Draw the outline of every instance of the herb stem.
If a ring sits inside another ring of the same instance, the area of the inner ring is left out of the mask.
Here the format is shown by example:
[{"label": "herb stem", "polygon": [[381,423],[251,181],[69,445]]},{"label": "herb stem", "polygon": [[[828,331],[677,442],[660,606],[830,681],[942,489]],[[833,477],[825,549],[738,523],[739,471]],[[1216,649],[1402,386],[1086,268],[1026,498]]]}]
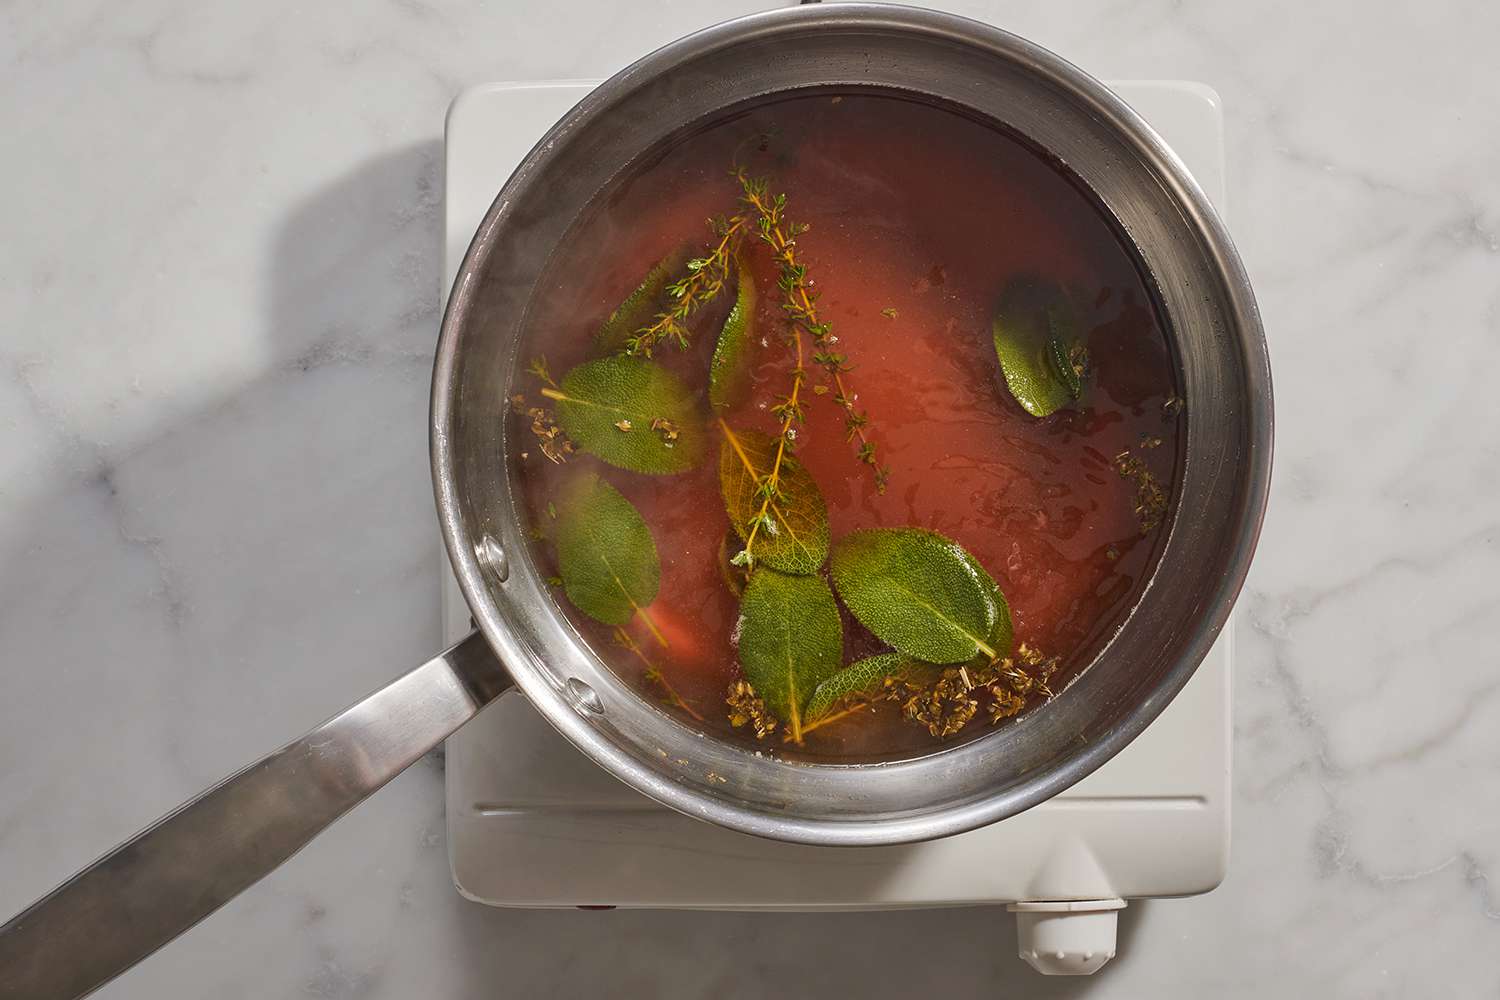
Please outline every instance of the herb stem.
[{"label": "herb stem", "polygon": [[[765,520],[775,498],[780,495],[780,475],[792,429],[793,423],[800,419],[799,395],[805,376],[803,365],[803,341],[799,330],[794,326],[792,332],[795,345],[795,366],[793,370],[791,391],[785,401],[779,405],[782,412],[782,421],[777,437],[777,448],[771,468],[761,483],[759,489],[762,495],[761,505],[752,520],[744,551],[750,554],[761,524]],[[798,728],[795,711],[791,720],[795,734]]]},{"label": "herb stem", "polygon": [[545,356],[539,355],[530,362],[528,369],[533,375],[550,386],[556,387],[556,383],[551,375]]},{"label": "herb stem", "polygon": [[834,401],[844,411],[847,440],[858,441],[857,458],[871,467],[878,492],[884,493],[889,475],[889,467],[880,465],[875,458],[876,445],[869,437],[866,429],[868,415],[858,410],[843,375],[849,371],[847,355],[834,351],[835,338],[828,323],[819,319],[816,306],[817,296],[809,291],[805,267],[796,250],[796,237],[807,231],[807,225],[788,222],[784,219],[785,193],[770,196],[767,182],[763,179],[753,179],[738,165],[733,172],[743,190],[742,201],[757,213],[761,240],[771,247],[780,273],[779,285],[785,298],[783,307],[793,328],[804,330],[812,337],[815,346],[814,361],[824,368],[835,389]]},{"label": "herb stem", "polygon": [[800,731],[805,734],[861,711],[870,707],[871,703],[867,701],[859,701],[839,711],[821,717],[803,726]]},{"label": "herb stem", "polygon": [[636,614],[660,645],[664,649],[669,647],[668,641],[645,608],[636,606]]},{"label": "herb stem", "polygon": [[803,735],[805,731],[801,721],[800,713],[794,700],[789,706],[790,710],[789,714],[790,736],[791,741],[797,745],[803,745]]},{"label": "herb stem", "polygon": [[661,670],[647,657],[634,640],[623,628],[615,627],[616,642],[636,655],[646,668],[645,677],[660,688],[667,703],[681,709],[701,723],[706,722],[706,718],[686,701],[666,679]]},{"label": "herb stem", "polygon": [[721,416],[715,418],[726,440],[731,446],[744,467],[754,475],[754,464],[745,452],[738,438]]}]

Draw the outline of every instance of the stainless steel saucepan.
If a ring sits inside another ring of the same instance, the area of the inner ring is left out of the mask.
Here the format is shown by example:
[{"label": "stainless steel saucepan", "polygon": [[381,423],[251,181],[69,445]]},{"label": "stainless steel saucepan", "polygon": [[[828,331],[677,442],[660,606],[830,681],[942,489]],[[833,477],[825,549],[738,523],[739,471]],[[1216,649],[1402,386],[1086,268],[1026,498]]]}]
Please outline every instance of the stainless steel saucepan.
[{"label": "stainless steel saucepan", "polygon": [[[1271,387],[1263,334],[1246,275],[1221,223],[1176,156],[1136,114],[1093,78],[1044,49],[980,23],[927,11],[880,5],[806,6],[746,17],[691,35],[640,60],[595,90],[547,134],[498,193],[457,275],[438,343],[432,390],[431,461],[441,532],[478,630],[462,642],[180,808],[84,870],[0,929],[0,995],[40,999],[82,996],[143,958],[259,879],[514,685],[582,752],[638,791],[687,814],[750,834],[820,845],[892,844],[958,833],[1015,814],[1071,786],[1117,753],[1152,721],[1189,679],[1225,621],[1248,568],[1266,502],[1272,447]],[[564,618],[527,551],[506,438],[505,406],[516,372],[523,318],[549,253],[592,197],[622,171],[683,129],[772,96],[811,87],[880,88],[946,103],[1020,133],[1058,157],[1093,193],[1135,248],[1165,313],[1185,401],[1186,450],[1169,531],[1156,569],[1120,630],[1079,679],[1045,708],[974,742],[905,762],[866,766],[789,764],[699,735],[639,698],[588,648]]]}]

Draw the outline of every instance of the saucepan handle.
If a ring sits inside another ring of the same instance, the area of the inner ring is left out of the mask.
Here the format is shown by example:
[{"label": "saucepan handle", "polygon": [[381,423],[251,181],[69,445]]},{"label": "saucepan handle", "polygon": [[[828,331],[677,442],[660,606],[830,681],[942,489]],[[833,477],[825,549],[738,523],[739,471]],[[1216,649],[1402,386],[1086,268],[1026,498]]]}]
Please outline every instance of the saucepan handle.
[{"label": "saucepan handle", "polygon": [[84,996],[152,953],[286,861],[326,827],[432,749],[513,683],[484,640],[477,632],[298,739],[230,777],[131,838],[48,894],[0,928],[0,997],[54,1000]]}]

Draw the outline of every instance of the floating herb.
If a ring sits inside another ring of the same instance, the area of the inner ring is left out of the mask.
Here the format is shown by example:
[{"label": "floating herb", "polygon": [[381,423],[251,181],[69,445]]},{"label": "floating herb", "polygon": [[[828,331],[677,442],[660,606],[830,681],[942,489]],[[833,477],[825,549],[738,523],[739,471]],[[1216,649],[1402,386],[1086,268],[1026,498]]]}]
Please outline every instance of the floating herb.
[{"label": "floating herb", "polygon": [[523,408],[525,398],[518,395],[512,398],[521,402],[517,404],[517,410],[530,420],[530,429],[537,441],[541,451],[546,458],[555,464],[562,464],[575,452],[575,446],[559,425],[555,414],[550,410],[540,407]]},{"label": "floating herb", "polygon": [[[586,362],[568,372],[557,388],[543,388],[542,394],[555,401],[559,424],[578,447],[618,467],[638,472],[660,474],[681,472],[698,465],[704,450],[704,433],[689,390],[677,377],[652,362],[639,358],[617,356]],[[647,432],[647,428],[661,428],[661,421],[670,422],[671,435]]]},{"label": "floating herb", "polygon": [[726,703],[729,708],[729,720],[732,726],[738,728],[749,725],[757,739],[763,739],[772,734],[779,725],[779,721],[767,710],[764,700],[757,695],[751,685],[742,679],[731,684],[726,697]]},{"label": "floating herb", "polygon": [[978,714],[982,698],[988,698],[990,721],[993,725],[1024,710],[1027,696],[1033,694],[1052,697],[1048,682],[1060,665],[1059,658],[1046,656],[1023,642],[1013,658],[981,660],[957,667],[944,667],[935,679],[910,673],[891,678],[884,687],[884,697],[900,704],[903,717],[924,727],[935,737],[946,738],[957,733]]},{"label": "floating herb", "polygon": [[1009,657],[945,669],[938,681],[923,688],[911,687],[903,693],[903,714],[940,738],[954,735],[976,716],[981,696],[989,698],[990,725],[994,726],[1024,710],[1029,693],[1052,698],[1052,688],[1046,687],[1061,662],[1058,657],[1050,657],[1023,642],[1013,658]]},{"label": "floating herb", "polygon": [[991,701],[989,706],[990,724],[996,725],[1003,721],[1020,713],[1025,708],[1025,697],[996,683],[990,687]]},{"label": "floating herb", "polygon": [[649,429],[658,434],[663,442],[668,447],[673,447],[681,435],[679,429],[673,421],[664,417],[653,418]]},{"label": "floating herb", "polygon": [[814,479],[798,461],[785,453],[784,442],[755,431],[731,428],[720,420],[722,439],[719,468],[721,490],[731,523],[744,545],[730,560],[735,567],[764,566],[790,574],[815,574],[827,558],[830,537],[826,504]]},{"label": "floating herb", "polygon": [[[734,564],[749,569],[754,563],[756,538],[774,527],[771,512],[772,505],[784,501],[782,490],[784,468],[791,459],[791,450],[796,434],[796,426],[804,420],[800,396],[806,373],[803,364],[803,344],[800,331],[794,326],[791,333],[795,355],[795,364],[791,373],[791,387],[787,396],[779,398],[770,410],[781,423],[767,463],[752,466],[757,477],[753,485],[754,502],[748,519],[737,518],[735,510],[731,508],[731,517],[745,541],[745,546],[733,559]],[[725,431],[726,439],[732,442],[733,438],[721,418],[720,425]],[[721,458],[721,476],[725,463]],[[730,497],[726,489],[726,503]]]},{"label": "floating herb", "polygon": [[818,685],[807,705],[805,716],[809,724],[819,722],[841,705],[854,700],[871,699],[882,694],[886,680],[932,669],[900,653],[885,653],[864,658],[845,667]]},{"label": "floating herb", "polygon": [[597,354],[614,354],[625,350],[633,334],[651,324],[665,295],[668,286],[683,268],[688,258],[687,250],[680,248],[656,263],[641,282],[601,325],[594,338],[594,347]]},{"label": "floating herb", "polygon": [[528,372],[548,386],[556,387],[556,383],[550,373],[548,364],[544,355],[538,355],[531,360],[528,365]]},{"label": "floating herb", "polygon": [[1077,309],[1069,295],[1056,283],[1024,275],[1010,281],[1003,293],[991,327],[994,345],[1008,391],[1032,416],[1045,417],[1080,397],[1087,364],[1087,353],[1079,337]]},{"label": "floating herb", "polygon": [[882,641],[911,656],[932,663],[963,663],[981,654],[991,660],[1005,653],[993,644],[1000,615],[997,584],[961,546],[939,534],[916,528],[862,530],[844,537],[835,548],[831,566],[834,583],[852,614]]},{"label": "floating herb", "polygon": [[705,717],[683,698],[662,672],[648,656],[632,636],[622,628],[615,627],[614,636],[616,644],[628,650],[636,656],[644,666],[643,679],[658,690],[664,703],[681,710],[699,722],[706,722]]},{"label": "floating herb", "polygon": [[973,719],[979,710],[979,699],[974,695],[975,685],[969,681],[965,670],[951,667],[942,670],[937,679],[929,683],[918,683],[898,677],[886,690],[886,696],[901,705],[903,717],[926,728],[933,737],[946,738],[957,733]]},{"label": "floating herb", "polygon": [[725,410],[740,403],[748,392],[750,380],[749,359],[754,343],[754,316],[756,303],[755,278],[742,259],[737,259],[737,284],[735,301],[722,326],[710,364],[709,381],[709,401],[716,410]]},{"label": "floating herb", "polygon": [[[524,395],[515,393],[510,399],[514,412],[531,420],[530,428],[544,456],[555,464],[561,464],[576,451],[574,444],[562,430],[553,411],[542,407],[529,406]],[[528,371],[547,386],[556,388],[544,356],[536,356],[529,364]],[[523,452],[523,459],[528,456]]]},{"label": "floating herb", "polygon": [[[1141,458],[1133,456],[1128,449],[1116,455],[1114,462],[1117,473],[1123,478],[1133,481],[1135,485],[1134,509],[1143,536],[1161,524],[1169,500],[1156,477]],[[1143,442],[1142,448],[1156,447]],[[1158,445],[1161,439],[1154,439]]]},{"label": "floating herb", "polygon": [[998,680],[1009,686],[1016,693],[1023,696],[1035,692],[1051,698],[1053,693],[1047,684],[1061,665],[1061,657],[1049,656],[1024,641],[1016,650],[1014,660],[1008,657],[996,665]]},{"label": "floating herb", "polygon": [[691,336],[685,322],[695,311],[716,297],[725,287],[730,265],[745,229],[744,216],[708,220],[715,240],[704,255],[687,261],[685,275],[665,287],[669,305],[651,321],[626,338],[624,349],[626,353],[649,358],[656,346],[665,340],[674,342],[683,350],[689,346]]},{"label": "floating herb", "polygon": [[617,490],[592,473],[580,473],[565,485],[559,501],[555,535],[560,575],[569,600],[585,614],[607,624],[622,626],[638,615],[664,646],[666,642],[645,610],[656,597],[661,575],[656,547],[649,528],[635,507]]},{"label": "floating herb", "polygon": [[790,740],[800,743],[807,704],[819,684],[838,671],[842,658],[842,624],[833,593],[820,576],[792,576],[761,567],[752,574],[741,604],[738,651],[745,678],[774,717],[785,720]]},{"label": "floating herb", "polygon": [[[785,405],[795,407],[802,377],[803,351],[800,333],[804,330],[814,342],[814,362],[822,367],[834,390],[834,400],[845,413],[846,439],[859,442],[856,451],[859,460],[871,467],[878,492],[884,493],[889,476],[889,467],[881,465],[875,458],[876,446],[867,433],[868,415],[858,409],[845,377],[851,370],[846,355],[835,349],[838,341],[828,322],[820,320],[817,310],[818,295],[810,290],[805,266],[796,247],[797,238],[809,230],[810,226],[785,219],[786,194],[771,195],[767,179],[750,177],[742,168],[735,167],[734,174],[742,189],[742,200],[756,215],[760,239],[771,248],[779,270],[779,287],[783,297],[782,307],[792,328],[796,351],[793,390]],[[783,423],[783,436],[791,427],[791,419]]]},{"label": "floating herb", "polygon": [[975,576],[987,587],[996,609],[995,623],[990,633],[988,644],[994,651],[993,656],[1004,656],[1010,653],[1013,642],[1013,624],[1008,602],[998,584],[968,551],[963,549],[963,554]]}]

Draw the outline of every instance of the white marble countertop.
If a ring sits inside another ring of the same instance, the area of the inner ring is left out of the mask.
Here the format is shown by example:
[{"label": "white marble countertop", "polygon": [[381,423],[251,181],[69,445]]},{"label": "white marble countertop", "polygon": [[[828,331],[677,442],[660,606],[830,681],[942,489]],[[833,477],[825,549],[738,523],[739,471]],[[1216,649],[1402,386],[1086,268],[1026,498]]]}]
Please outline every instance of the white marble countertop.
[{"label": "white marble countertop", "polygon": [[[1500,360],[1500,70],[1490,52],[1500,21],[1494,4],[1048,2],[950,4],[1048,45],[1103,78],[1197,78],[1218,88],[1226,107],[1234,229],[1264,308],[1277,384],[1278,465],[1264,543],[1244,599],[1236,682],[1234,851],[1227,884],[1207,897],[1132,906],[1122,920],[1122,956],[1092,980],[1041,980],[1015,960],[1010,919],[1000,910],[827,915],[492,911],[453,892],[444,855],[440,760],[425,760],[243,897],[99,994],[114,998],[613,996],[917,995],[1482,996],[1500,991],[1500,567],[1495,510],[1500,434],[1489,386]],[[490,79],[600,77],[677,34],[761,5],[743,0],[626,4],[443,3],[73,3],[0,7],[0,664],[0,918],[204,785],[308,727],[431,652],[438,632],[438,572],[425,442],[428,366],[437,320],[443,110],[461,87]]]}]

